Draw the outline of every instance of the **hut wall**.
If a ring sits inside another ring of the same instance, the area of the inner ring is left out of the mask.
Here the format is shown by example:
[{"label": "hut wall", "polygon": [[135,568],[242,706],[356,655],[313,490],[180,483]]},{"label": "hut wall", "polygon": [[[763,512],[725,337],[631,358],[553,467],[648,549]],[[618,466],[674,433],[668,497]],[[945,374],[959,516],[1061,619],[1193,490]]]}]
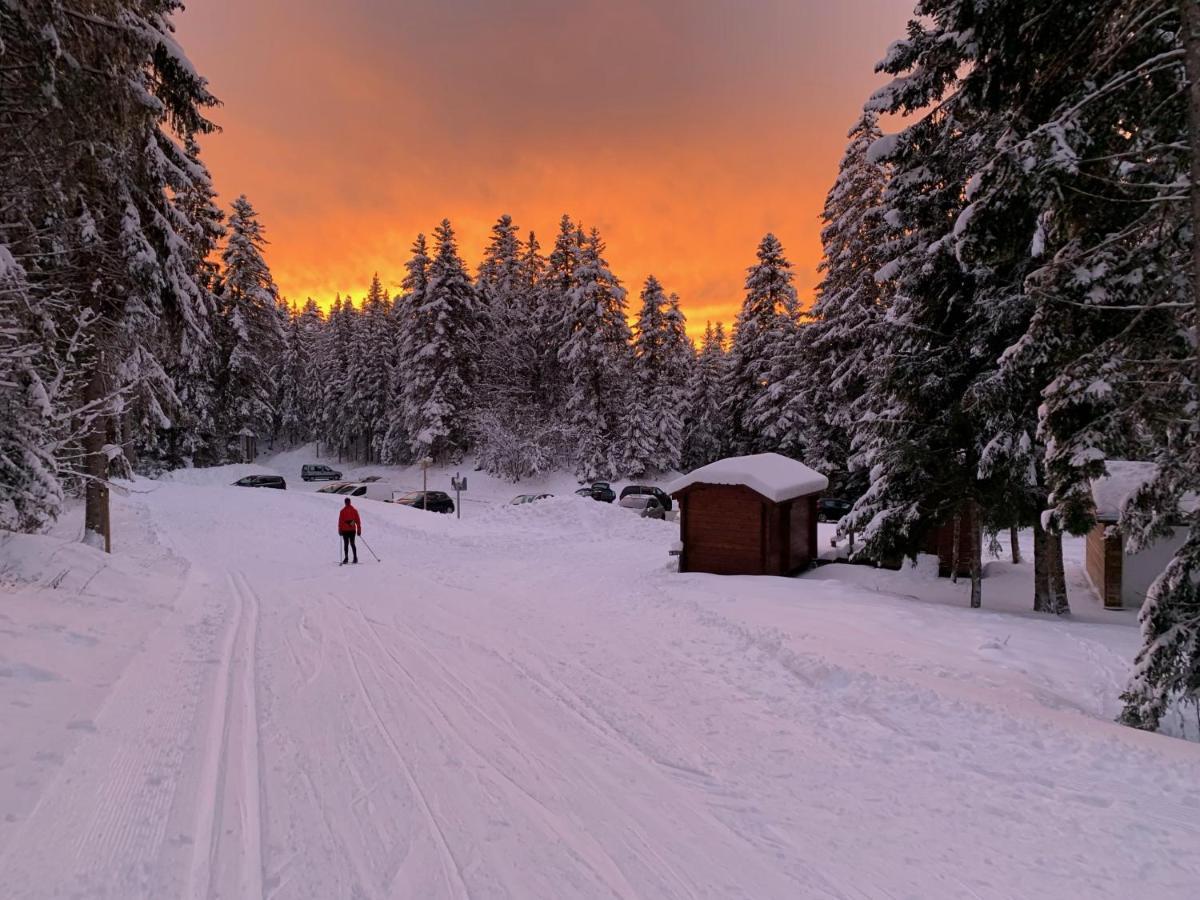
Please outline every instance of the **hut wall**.
[{"label": "hut wall", "polygon": [[790,554],[788,567],[789,571],[794,571],[808,565],[818,557],[816,520],[817,512],[817,495],[797,498],[787,505],[787,530]]},{"label": "hut wall", "polygon": [[1123,555],[1120,583],[1120,605],[1126,608],[1140,609],[1151,586],[1166,568],[1175,553],[1186,540],[1186,528],[1174,528],[1171,533],[1159,539],[1135,554],[1123,554],[1120,538],[1112,538],[1117,547],[1117,552]]},{"label": "hut wall", "polygon": [[1123,557],[1120,538],[1115,534],[1107,534],[1109,526],[1104,523],[1098,523],[1087,535],[1085,549],[1085,568],[1093,587],[1100,595],[1105,607],[1112,608],[1120,608],[1122,604],[1121,590]]},{"label": "hut wall", "polygon": [[718,574],[763,574],[766,560],[766,509],[768,504],[761,496],[747,488],[739,486],[695,485],[683,495],[682,510],[683,551],[680,570]]}]

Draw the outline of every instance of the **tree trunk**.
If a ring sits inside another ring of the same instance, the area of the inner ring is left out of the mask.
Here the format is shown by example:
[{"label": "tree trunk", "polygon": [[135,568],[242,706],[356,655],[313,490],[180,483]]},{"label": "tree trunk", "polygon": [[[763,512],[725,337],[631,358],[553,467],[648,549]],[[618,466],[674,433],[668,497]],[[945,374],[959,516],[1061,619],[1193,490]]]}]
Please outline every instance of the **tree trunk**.
[{"label": "tree trunk", "polygon": [[1067,593],[1062,546],[1062,532],[1054,532],[1047,535],[1049,547],[1048,562],[1048,572],[1050,592],[1050,606],[1049,611],[1059,615],[1068,614],[1070,610]]},{"label": "tree trunk", "polygon": [[85,516],[84,543],[111,552],[110,520],[108,510],[109,494],[106,484],[108,461],[104,451],[108,439],[109,415],[98,408],[107,394],[103,352],[95,361],[85,390],[84,399],[90,417],[83,440],[85,487]]},{"label": "tree trunk", "polygon": [[[1188,82],[1188,95],[1187,116],[1191,154],[1189,191],[1192,225],[1192,249],[1191,288],[1194,306],[1192,327],[1196,333],[1200,333],[1200,4],[1193,0],[1179,0],[1183,25],[1182,34],[1184,49],[1184,67]],[[1194,384],[1200,385],[1200,341],[1195,341]],[[1200,419],[1200,409],[1196,414]]]},{"label": "tree trunk", "polygon": [[957,583],[957,579],[960,566],[960,545],[961,523],[961,513],[956,513],[953,520],[952,534],[951,569],[950,575],[952,583]]},{"label": "tree trunk", "polygon": [[968,536],[971,542],[970,576],[971,580],[971,593],[970,604],[971,608],[981,608],[982,550],[982,537],[980,517],[977,501],[973,499],[967,504],[968,526]]},{"label": "tree trunk", "polygon": [[1018,526],[1014,525],[1010,527],[1010,538],[1011,558],[1013,564],[1020,564],[1022,560],[1019,541],[1019,530]]},{"label": "tree trunk", "polygon": [[1042,526],[1040,515],[1034,521],[1034,611],[1039,612],[1050,612],[1050,582],[1049,573],[1050,569],[1048,555],[1049,551],[1048,534]]}]

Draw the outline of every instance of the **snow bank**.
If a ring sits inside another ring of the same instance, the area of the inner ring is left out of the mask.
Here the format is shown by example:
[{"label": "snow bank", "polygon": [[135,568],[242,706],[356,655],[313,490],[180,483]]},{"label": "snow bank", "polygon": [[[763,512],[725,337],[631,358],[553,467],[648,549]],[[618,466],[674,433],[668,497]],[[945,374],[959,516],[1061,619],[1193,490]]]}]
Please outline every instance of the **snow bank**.
[{"label": "snow bank", "polygon": [[671,482],[666,490],[673,495],[693,484],[745,485],[776,503],[825,490],[829,486],[827,477],[795,460],[776,453],[758,454],[724,459],[699,468]]},{"label": "snow bank", "polygon": [[[279,474],[272,466],[259,464],[231,464],[213,467],[176,469],[162,474],[157,480],[178,484],[205,487],[231,485],[240,478],[250,475]],[[299,482],[299,473],[295,477]]]}]

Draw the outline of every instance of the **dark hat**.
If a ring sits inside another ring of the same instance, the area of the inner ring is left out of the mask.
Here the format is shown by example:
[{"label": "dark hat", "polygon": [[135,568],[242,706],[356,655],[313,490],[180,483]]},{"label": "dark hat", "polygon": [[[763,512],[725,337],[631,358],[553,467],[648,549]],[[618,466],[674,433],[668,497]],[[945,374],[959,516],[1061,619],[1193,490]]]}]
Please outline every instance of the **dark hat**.
[{"label": "dark hat", "polygon": [[348,497],[344,500],[345,504],[346,505],[350,505],[352,500]]}]

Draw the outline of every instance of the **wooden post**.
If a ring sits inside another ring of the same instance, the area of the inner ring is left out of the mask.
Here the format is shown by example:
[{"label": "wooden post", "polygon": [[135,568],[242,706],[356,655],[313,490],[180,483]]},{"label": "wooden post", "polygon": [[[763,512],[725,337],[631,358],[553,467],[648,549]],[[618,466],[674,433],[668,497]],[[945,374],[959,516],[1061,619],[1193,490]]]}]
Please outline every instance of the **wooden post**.
[{"label": "wooden post", "polygon": [[110,491],[108,485],[103,485],[101,489],[103,498],[104,552],[111,554],[112,548],[111,511]]}]

